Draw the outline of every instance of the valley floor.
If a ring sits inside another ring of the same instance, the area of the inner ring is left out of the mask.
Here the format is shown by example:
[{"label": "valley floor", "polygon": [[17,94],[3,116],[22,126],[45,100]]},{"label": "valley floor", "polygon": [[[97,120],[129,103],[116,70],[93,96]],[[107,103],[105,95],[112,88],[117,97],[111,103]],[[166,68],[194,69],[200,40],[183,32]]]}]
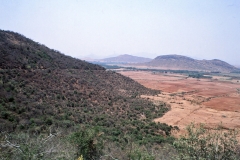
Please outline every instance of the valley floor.
[{"label": "valley floor", "polygon": [[240,81],[237,79],[229,79],[225,77],[215,76],[210,79],[202,79],[190,78],[184,75],[178,74],[162,73],[158,73],[138,71],[121,71],[120,73],[131,78],[135,80],[146,87],[153,89],[161,90],[163,92],[156,96],[148,96],[142,95],[143,98],[147,98],[153,100],[156,104],[159,101],[163,101],[171,105],[171,110],[162,117],[154,120],[156,122],[166,123],[173,126],[178,126],[180,129],[180,134],[184,133],[184,128],[192,122],[199,123],[205,123],[206,127],[213,128],[220,124],[226,129],[235,128],[240,128]]}]

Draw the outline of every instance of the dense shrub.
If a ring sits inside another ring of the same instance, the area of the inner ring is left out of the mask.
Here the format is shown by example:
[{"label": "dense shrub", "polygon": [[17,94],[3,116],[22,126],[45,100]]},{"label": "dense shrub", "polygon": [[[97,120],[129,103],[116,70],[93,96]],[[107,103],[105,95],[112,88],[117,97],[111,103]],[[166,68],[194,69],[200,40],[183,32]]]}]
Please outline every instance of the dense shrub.
[{"label": "dense shrub", "polygon": [[236,160],[240,159],[240,157],[238,147],[238,142],[236,138],[237,132],[236,130],[230,130],[226,131],[220,126],[214,130],[205,129],[203,124],[202,123],[199,127],[195,127],[197,126],[193,123],[187,127],[187,135],[174,142],[174,147],[178,150],[179,154],[179,155],[178,159],[185,160],[190,160],[188,159],[195,160]]},{"label": "dense shrub", "polygon": [[87,129],[83,129],[74,133],[70,135],[69,139],[72,144],[76,145],[77,150],[76,157],[83,157],[83,159],[90,160],[92,160],[99,159],[102,153],[103,144],[100,137],[101,135],[102,134],[95,129],[91,129],[89,128]]}]

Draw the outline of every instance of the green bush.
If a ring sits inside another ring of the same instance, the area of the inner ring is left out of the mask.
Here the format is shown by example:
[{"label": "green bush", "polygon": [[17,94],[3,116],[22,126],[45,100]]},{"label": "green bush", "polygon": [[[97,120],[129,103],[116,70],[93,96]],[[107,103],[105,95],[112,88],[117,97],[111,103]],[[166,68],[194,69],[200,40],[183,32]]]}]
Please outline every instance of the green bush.
[{"label": "green bush", "polygon": [[46,124],[48,125],[52,125],[52,123],[53,123],[51,118],[47,118],[45,121]]},{"label": "green bush", "polygon": [[10,115],[10,113],[6,111],[2,111],[1,113],[1,117],[4,119],[7,119]]},{"label": "green bush", "polygon": [[154,155],[151,154],[144,150],[137,148],[135,148],[130,154],[129,152],[129,156],[128,154],[130,160],[155,160],[155,159]]},{"label": "green bush", "polygon": [[188,159],[195,160],[235,160],[240,159],[240,157],[238,151],[238,142],[236,138],[236,136],[238,132],[236,130],[232,130],[224,131],[222,127],[220,126],[214,130],[205,129],[203,124],[202,124],[198,127],[196,127],[193,123],[187,127],[187,134],[185,137],[181,137],[181,138],[174,142],[174,146],[177,150],[179,152],[179,156],[178,159],[185,160],[190,160]]},{"label": "green bush", "polygon": [[103,145],[103,144],[100,137],[101,133],[96,129],[83,129],[79,131],[72,134],[71,135],[69,138],[70,142],[76,145],[77,149],[76,158],[80,157],[82,156],[84,160],[86,160],[99,159],[102,153]]}]

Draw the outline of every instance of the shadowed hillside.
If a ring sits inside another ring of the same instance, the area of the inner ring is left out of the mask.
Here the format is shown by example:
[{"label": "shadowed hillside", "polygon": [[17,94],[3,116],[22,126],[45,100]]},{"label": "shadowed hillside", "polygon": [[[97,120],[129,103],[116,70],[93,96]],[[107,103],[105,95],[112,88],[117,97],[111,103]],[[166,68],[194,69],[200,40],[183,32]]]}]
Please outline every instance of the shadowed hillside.
[{"label": "shadowed hillside", "polygon": [[196,60],[185,56],[177,55],[162,55],[164,56],[159,56],[157,57],[153,60],[150,62],[142,64],[144,65],[153,67],[157,67],[163,69],[182,70],[202,71],[207,71],[207,72],[211,71],[216,72],[232,72],[238,70],[237,68],[223,61],[215,59],[213,60]]},{"label": "shadowed hillside", "polygon": [[[164,130],[166,135],[170,134],[171,128],[165,124],[156,124],[151,122],[154,118],[162,116],[169,108],[163,103],[156,105],[149,101],[139,98],[139,95],[144,94],[153,95],[159,93],[159,91],[150,90],[129,78],[111,71],[107,71],[102,67],[63,55],[57,51],[50,49],[19,34],[7,31],[0,31],[0,90],[0,130],[4,131],[27,130],[38,132],[45,132],[49,126],[54,126],[62,128],[71,128],[78,124],[86,126],[95,126],[100,127],[103,132],[110,137],[115,137],[115,141],[123,141],[118,137],[127,134],[131,134],[136,141],[151,142],[163,142],[162,135]],[[145,136],[144,140],[141,138]]]}]

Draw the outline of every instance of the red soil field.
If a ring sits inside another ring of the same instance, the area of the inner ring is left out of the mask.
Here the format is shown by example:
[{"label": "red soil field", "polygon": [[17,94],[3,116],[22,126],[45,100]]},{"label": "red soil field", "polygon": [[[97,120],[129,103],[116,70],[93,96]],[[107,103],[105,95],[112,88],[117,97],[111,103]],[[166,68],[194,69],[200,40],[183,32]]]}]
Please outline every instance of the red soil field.
[{"label": "red soil field", "polygon": [[177,74],[169,74],[157,73],[138,71],[121,71],[120,73],[131,78],[135,80],[146,87],[162,91],[162,93],[156,96],[148,96],[142,95],[143,98],[149,98],[155,102],[159,101],[163,101],[171,105],[171,110],[162,117],[158,118],[153,121],[157,122],[166,123],[173,126],[177,126],[181,129],[185,128],[188,125],[192,122],[199,123],[205,123],[207,127],[213,128],[221,124],[224,128],[228,129],[232,128],[240,128],[240,83],[237,81],[222,81],[218,79],[203,79],[189,78],[183,75]]}]

